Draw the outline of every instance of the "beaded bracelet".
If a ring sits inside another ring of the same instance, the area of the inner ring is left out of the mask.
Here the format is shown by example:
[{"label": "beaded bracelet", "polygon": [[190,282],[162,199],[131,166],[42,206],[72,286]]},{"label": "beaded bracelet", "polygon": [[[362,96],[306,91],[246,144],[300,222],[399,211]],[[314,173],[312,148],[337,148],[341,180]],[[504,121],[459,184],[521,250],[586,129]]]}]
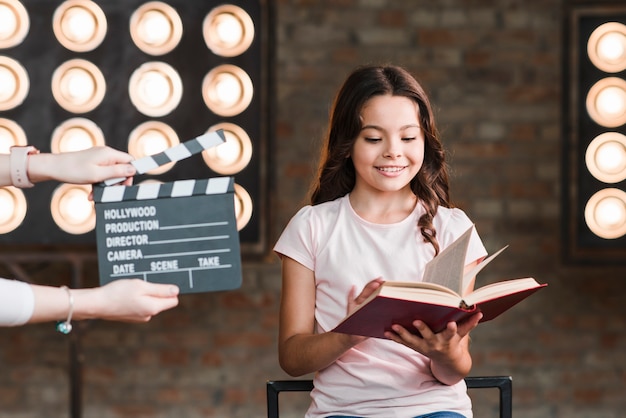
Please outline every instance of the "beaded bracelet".
[{"label": "beaded bracelet", "polygon": [[56,326],[56,330],[64,334],[69,334],[72,330],[71,320],[73,312],[74,306],[74,301],[73,296],[70,290],[67,286],[61,286],[60,288],[65,290],[67,292],[69,299],[69,304],[70,306],[68,316],[66,321],[59,321]]}]

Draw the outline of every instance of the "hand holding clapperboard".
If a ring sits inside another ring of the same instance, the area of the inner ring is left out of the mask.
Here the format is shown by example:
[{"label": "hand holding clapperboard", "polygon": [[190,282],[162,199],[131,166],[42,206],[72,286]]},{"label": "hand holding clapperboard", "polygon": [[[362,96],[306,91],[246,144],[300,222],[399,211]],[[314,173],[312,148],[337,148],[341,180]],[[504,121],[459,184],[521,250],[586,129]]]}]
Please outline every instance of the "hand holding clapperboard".
[{"label": "hand holding clapperboard", "polygon": [[[182,180],[166,183],[148,183],[130,186],[114,185],[125,179],[113,179],[93,187],[96,213],[96,234],[100,281],[101,285],[121,278],[139,278],[151,282],[176,284],[182,293],[192,293],[238,289],[242,283],[239,240],[234,209],[234,180],[231,176],[218,178]],[[225,142],[223,130],[210,132],[166,150],[161,153],[131,162],[139,175],[168,163],[179,161]]]}]

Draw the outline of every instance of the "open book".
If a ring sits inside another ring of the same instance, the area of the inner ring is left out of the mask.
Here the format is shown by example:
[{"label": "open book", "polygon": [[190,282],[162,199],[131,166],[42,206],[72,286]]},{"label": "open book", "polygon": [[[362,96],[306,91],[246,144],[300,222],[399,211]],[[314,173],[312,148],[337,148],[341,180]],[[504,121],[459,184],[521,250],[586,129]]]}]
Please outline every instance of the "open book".
[{"label": "open book", "polygon": [[473,228],[472,227],[429,262],[426,267],[423,282],[385,282],[337,326],[331,331],[380,338],[384,338],[384,332],[391,330],[391,325],[398,324],[413,332],[417,332],[411,324],[417,319],[424,321],[435,333],[444,330],[447,323],[452,321],[459,322],[480,310],[483,314],[482,322],[495,318],[536,291],[546,286],[531,278],[512,279],[487,285],[463,296],[463,284],[473,277],[507,247],[505,247],[484,260],[464,275],[463,273],[467,249]]}]

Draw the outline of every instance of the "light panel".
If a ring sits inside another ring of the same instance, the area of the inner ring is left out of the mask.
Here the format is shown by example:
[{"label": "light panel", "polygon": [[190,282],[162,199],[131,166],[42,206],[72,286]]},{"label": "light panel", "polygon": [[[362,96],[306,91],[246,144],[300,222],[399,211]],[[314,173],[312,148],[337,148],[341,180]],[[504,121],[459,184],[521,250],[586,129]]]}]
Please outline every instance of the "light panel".
[{"label": "light panel", "polygon": [[624,191],[626,187],[626,4],[609,3],[601,0],[587,3],[577,2],[568,3],[565,7],[566,20],[563,71],[563,139],[562,203],[563,217],[563,254],[567,262],[578,264],[626,264],[626,201]]},{"label": "light panel", "polygon": [[28,33],[30,25],[30,20],[26,10],[20,1],[14,0],[0,0],[0,49],[5,48],[10,48],[19,45],[24,39]]},{"label": "light panel", "polygon": [[53,16],[53,31],[59,43],[71,51],[78,52],[84,52],[93,50],[101,44],[107,32],[107,22],[106,17],[102,10],[97,4],[92,1],[86,0],[67,0],[60,5],[56,10]]},{"label": "light panel", "polygon": [[[270,71],[268,50],[271,43],[266,37],[271,27],[267,3],[256,0],[222,3],[182,0],[159,1],[97,0],[61,0],[56,2],[0,0],[0,150],[8,151],[13,143],[34,145],[43,152],[73,152],[93,146],[107,145],[130,153],[136,158],[151,155],[208,131],[225,128],[226,143],[201,155],[194,155],[181,164],[170,164],[135,177],[134,182],[169,182],[182,179],[233,176],[237,185],[238,222],[242,254],[258,254],[266,249],[266,142],[271,124],[268,120]],[[56,244],[82,247],[93,242],[93,232],[76,227],[77,214],[68,221],[69,214],[57,208],[53,220],[52,199],[59,194],[56,182],[48,181],[22,192],[28,204],[25,219],[12,233],[0,233],[0,245]]]}]

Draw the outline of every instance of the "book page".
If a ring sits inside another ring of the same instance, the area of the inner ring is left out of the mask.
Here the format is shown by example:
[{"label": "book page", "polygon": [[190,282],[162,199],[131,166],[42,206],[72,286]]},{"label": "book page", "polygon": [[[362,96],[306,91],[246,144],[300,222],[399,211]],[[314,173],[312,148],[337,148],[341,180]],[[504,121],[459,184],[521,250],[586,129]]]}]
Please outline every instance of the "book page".
[{"label": "book page", "polygon": [[426,282],[413,282],[391,281],[385,281],[379,293],[385,296],[395,297],[394,295],[404,295],[412,293],[418,293],[425,289],[439,292],[451,295],[459,299],[461,296],[447,287],[436,283]]},{"label": "book page", "polygon": [[394,282],[384,282],[378,295],[391,298],[435,304],[446,306],[459,307],[462,301],[460,296],[450,289],[444,286],[439,285],[435,283],[428,283],[420,282],[416,283]]},{"label": "book page", "polygon": [[533,278],[521,278],[519,279],[512,279],[494,283],[484,286],[465,296],[464,300],[469,305],[474,305],[474,304],[501,297],[518,292],[542,286]]},{"label": "book page", "polygon": [[[467,287],[470,283],[470,279],[476,277],[480,271],[503,251],[507,249],[510,246],[506,245],[482,261],[475,266],[463,276],[463,286]],[[467,293],[465,290],[462,294],[463,295]]]},{"label": "book page", "polygon": [[440,284],[454,291],[459,294],[462,294],[463,274],[466,256],[472,231],[474,227],[473,224],[467,231],[430,261],[425,268],[423,281]]}]

